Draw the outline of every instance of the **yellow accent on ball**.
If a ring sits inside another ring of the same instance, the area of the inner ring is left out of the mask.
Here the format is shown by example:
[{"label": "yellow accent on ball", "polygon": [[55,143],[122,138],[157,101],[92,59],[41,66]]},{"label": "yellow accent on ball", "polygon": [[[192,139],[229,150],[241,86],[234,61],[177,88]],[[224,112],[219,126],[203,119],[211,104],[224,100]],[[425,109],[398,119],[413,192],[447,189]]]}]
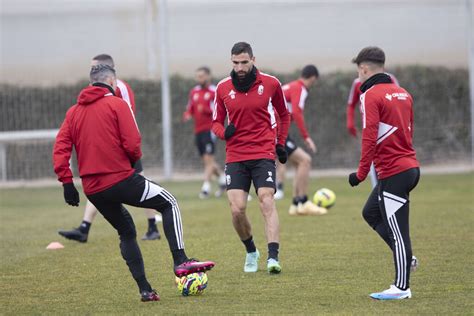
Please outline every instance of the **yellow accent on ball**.
[{"label": "yellow accent on ball", "polygon": [[321,188],[323,189],[320,189],[314,194],[313,199],[313,203],[321,207],[327,208],[328,209],[335,205],[336,199],[336,195],[332,190],[325,188]]},{"label": "yellow accent on ball", "polygon": [[186,276],[180,277],[182,278],[176,277],[175,282],[179,293],[184,296],[188,296],[201,295],[207,287],[208,279],[207,274],[203,272],[196,272],[198,273],[193,273]]}]

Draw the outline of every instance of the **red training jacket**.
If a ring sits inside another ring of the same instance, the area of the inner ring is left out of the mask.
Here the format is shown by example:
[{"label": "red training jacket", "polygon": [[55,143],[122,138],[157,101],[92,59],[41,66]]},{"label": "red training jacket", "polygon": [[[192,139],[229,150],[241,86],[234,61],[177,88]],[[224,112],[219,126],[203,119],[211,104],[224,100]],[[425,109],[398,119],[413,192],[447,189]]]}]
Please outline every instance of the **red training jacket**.
[{"label": "red training jacket", "polygon": [[54,170],[60,182],[65,183],[71,183],[73,177],[69,163],[73,146],[76,152],[80,177],[82,178],[83,187],[85,194],[93,194],[104,190],[132,175],[135,170],[130,166],[141,157],[141,137],[131,109],[125,101],[120,98],[113,96],[107,88],[94,86],[89,86],[82,90],[75,105],[68,110],[55,141],[53,153]]},{"label": "red training jacket", "polygon": [[[275,144],[284,145],[288,132],[290,117],[280,83],[277,78],[263,73],[257,70],[257,78],[253,85],[247,93],[243,93],[236,90],[230,77],[223,79],[217,86],[216,91],[212,130],[219,138],[224,139],[224,119],[228,116],[228,124],[233,123],[236,128],[235,134],[226,141],[226,163],[260,159],[275,159]],[[276,110],[281,122],[277,132]]]},{"label": "red training jacket", "polygon": [[[346,126],[349,131],[355,127],[354,118],[354,111],[357,104],[359,104],[361,93],[360,89],[361,85],[359,78],[355,78],[352,84],[349,95],[347,103],[346,114]],[[393,74],[387,73],[392,79],[392,82],[398,86],[399,86],[399,82]]]},{"label": "red training jacket", "polygon": [[419,166],[414,148],[412,143],[413,135],[413,101],[411,95],[404,89],[393,83],[381,83],[373,86],[361,95],[362,131],[362,152],[357,173],[357,177],[362,181],[365,179],[370,169],[370,166],[373,160],[379,179],[384,179],[412,168]]},{"label": "red training jacket", "polygon": [[117,79],[117,88],[115,92],[115,95],[120,98],[121,98],[128,103],[134,114],[136,113],[136,109],[134,92],[133,91],[127,82],[123,81],[124,80]]},{"label": "red training jacket", "polygon": [[284,85],[282,88],[284,92],[285,98],[288,105],[289,112],[291,113],[291,118],[296,124],[300,132],[301,136],[305,139],[309,137],[309,134],[306,127],[303,114],[306,99],[308,95],[308,91],[304,85],[302,80],[296,80]]},{"label": "red training jacket", "polygon": [[212,114],[214,110],[215,86],[211,85],[203,88],[199,84],[190,91],[188,99],[188,103],[184,115],[191,115],[194,119],[194,133],[197,134],[206,131],[210,131],[212,127]]}]

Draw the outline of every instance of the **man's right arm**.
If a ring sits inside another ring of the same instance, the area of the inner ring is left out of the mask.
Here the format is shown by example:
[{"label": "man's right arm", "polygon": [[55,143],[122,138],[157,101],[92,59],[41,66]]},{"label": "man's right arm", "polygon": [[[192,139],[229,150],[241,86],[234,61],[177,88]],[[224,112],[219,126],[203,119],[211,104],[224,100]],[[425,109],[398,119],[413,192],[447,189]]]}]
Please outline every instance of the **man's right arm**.
[{"label": "man's right arm", "polygon": [[212,126],[212,130],[215,135],[221,139],[225,139],[225,130],[224,125],[225,117],[227,116],[227,112],[224,104],[223,101],[220,96],[220,93],[219,86],[216,90],[214,102],[215,106],[213,114]]},{"label": "man's right arm", "polygon": [[70,168],[70,161],[73,145],[73,143],[70,131],[70,124],[69,119],[71,111],[73,111],[74,107],[68,111],[64,120],[56,137],[53,150],[53,160],[54,170],[57,175],[59,181],[64,184],[73,182],[73,176],[72,172]]},{"label": "man's right arm", "polygon": [[355,108],[359,101],[360,96],[360,92],[358,83],[357,79],[353,81],[348,99],[346,113],[346,126],[348,131],[352,136],[356,137],[357,133],[357,129],[355,128],[354,117],[354,112]]},{"label": "man's right arm", "polygon": [[183,113],[182,118],[184,122],[190,120],[193,115],[193,107],[192,94],[193,90],[191,90],[188,95],[188,102],[186,106],[186,110]]},{"label": "man's right arm", "polygon": [[357,172],[357,177],[359,181],[363,181],[369,173],[370,167],[374,159],[380,118],[379,111],[375,95],[366,93],[361,97],[362,131],[362,141],[361,156]]},{"label": "man's right arm", "polygon": [[133,113],[130,108],[123,100],[119,99],[114,99],[117,103],[114,107],[117,118],[119,132],[121,143],[124,149],[132,164],[142,157],[141,146],[141,136],[136,122]]}]

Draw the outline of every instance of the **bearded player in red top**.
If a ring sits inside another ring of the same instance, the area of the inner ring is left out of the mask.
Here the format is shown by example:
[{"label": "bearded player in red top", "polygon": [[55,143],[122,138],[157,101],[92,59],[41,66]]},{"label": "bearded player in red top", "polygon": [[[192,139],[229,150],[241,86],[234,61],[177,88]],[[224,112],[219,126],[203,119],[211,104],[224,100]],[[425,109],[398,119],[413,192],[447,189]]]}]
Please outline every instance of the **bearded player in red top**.
[{"label": "bearded player in red top", "polygon": [[[289,215],[323,215],[327,213],[327,209],[318,206],[308,199],[307,194],[308,190],[309,176],[312,160],[310,155],[297,145],[289,135],[286,140],[285,145],[289,160],[296,168],[293,187],[293,199],[289,211]],[[313,65],[306,65],[303,69],[299,79],[284,85],[283,89],[292,120],[295,122],[307,148],[309,149],[312,154],[316,153],[316,147],[307,130],[303,114],[306,99],[308,95],[308,89],[317,82],[319,75],[318,69]],[[283,184],[286,166],[279,164],[277,168],[277,191],[274,198],[278,199],[283,198]]]},{"label": "bearded player in red top", "polygon": [[[346,126],[349,134],[353,136],[353,137],[357,137],[357,130],[355,126],[354,119],[354,113],[356,105],[358,105],[360,101],[361,91],[360,92],[361,82],[359,78],[354,78],[350,91],[347,103],[346,118]],[[377,175],[374,167],[372,163],[370,170],[370,174],[369,172],[371,183],[373,189],[377,184]],[[396,78],[393,74],[387,73],[391,78],[393,83],[399,86],[398,80]]]},{"label": "bearded player in red top", "polygon": [[[253,241],[251,225],[246,214],[247,199],[251,184],[253,182],[259,201],[260,208],[265,221],[265,231],[268,247],[267,271],[273,274],[280,273],[281,267],[278,256],[279,248],[279,219],[274,200],[276,167],[275,162],[276,154],[281,163],[285,163],[287,159],[287,154],[284,146],[288,131],[290,119],[280,82],[274,77],[260,72],[254,65],[255,60],[251,46],[243,41],[234,45],[231,51],[231,60],[233,64],[233,70],[230,77],[223,79],[217,86],[212,130],[220,138],[226,140],[226,164],[225,169],[228,199],[230,204],[233,225],[245,247],[247,252],[244,268],[244,272],[257,272],[260,254]],[[275,110],[280,118],[280,124],[278,127]],[[227,116],[227,127],[223,126]]]},{"label": "bearded player in red top", "polygon": [[365,47],[352,62],[357,64],[359,78],[361,82],[362,148],[358,171],[349,175],[349,182],[351,186],[356,186],[365,179],[373,162],[379,178],[379,182],[370,195],[363,210],[363,216],[366,221],[380,236],[392,250],[396,274],[394,284],[384,291],[370,294],[373,299],[386,300],[394,300],[410,298],[412,294],[410,288],[410,270],[414,270],[417,265],[417,258],[412,256],[412,251],[409,230],[409,194],[416,186],[420,177],[419,165],[413,145],[413,101],[411,95],[404,89],[393,83],[391,77],[384,72],[385,54],[379,47]]},{"label": "bearded player in red top", "polygon": [[183,114],[183,121],[187,121],[194,117],[194,123],[195,142],[204,165],[204,180],[199,197],[202,199],[209,198],[211,189],[211,181],[214,174],[218,179],[219,188],[215,193],[216,197],[220,197],[225,189],[225,177],[220,166],[216,163],[214,154],[215,150],[216,136],[211,132],[212,122],[212,115],[214,108],[215,86],[211,84],[211,73],[208,67],[203,66],[197,69],[195,76],[197,85],[190,91],[186,110]]}]

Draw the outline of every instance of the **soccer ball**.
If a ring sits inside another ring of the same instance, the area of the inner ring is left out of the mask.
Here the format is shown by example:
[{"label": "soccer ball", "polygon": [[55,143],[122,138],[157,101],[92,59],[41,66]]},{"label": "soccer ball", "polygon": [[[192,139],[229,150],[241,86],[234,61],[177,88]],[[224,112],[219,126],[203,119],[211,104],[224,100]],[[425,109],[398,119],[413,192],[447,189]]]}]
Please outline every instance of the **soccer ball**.
[{"label": "soccer ball", "polygon": [[179,293],[184,296],[188,296],[201,295],[207,287],[208,282],[208,278],[206,273],[202,272],[196,272],[198,273],[193,273],[186,276],[180,278],[176,276],[176,282],[177,288]]},{"label": "soccer ball", "polygon": [[336,199],[336,197],[335,193],[331,190],[326,188],[321,188],[323,189],[320,189],[314,194],[313,199],[314,204],[319,205],[317,206],[323,207],[328,209],[332,207],[335,203]]}]

